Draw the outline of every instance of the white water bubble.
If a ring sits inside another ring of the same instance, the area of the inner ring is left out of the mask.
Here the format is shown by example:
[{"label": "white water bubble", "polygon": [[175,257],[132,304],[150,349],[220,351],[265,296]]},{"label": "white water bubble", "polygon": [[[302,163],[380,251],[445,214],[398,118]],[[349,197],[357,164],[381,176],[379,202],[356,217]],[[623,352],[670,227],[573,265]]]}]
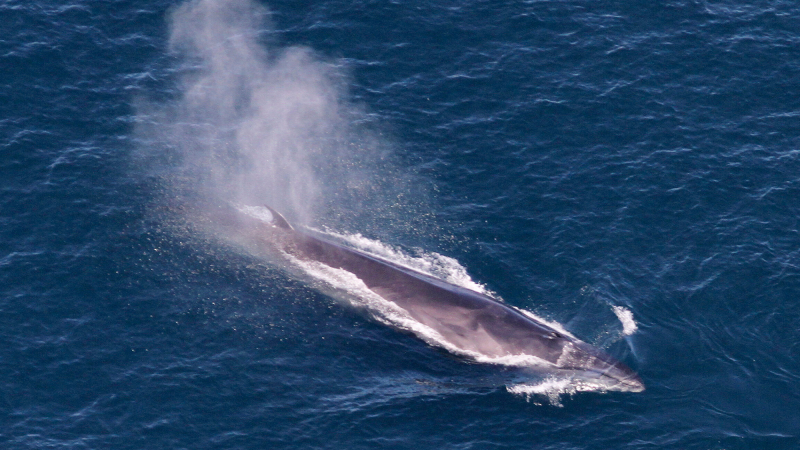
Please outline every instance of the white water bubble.
[{"label": "white water bubble", "polygon": [[633,334],[637,331],[638,327],[633,317],[633,313],[628,309],[624,307],[620,306],[613,306],[612,309],[614,313],[617,317],[621,323],[623,327],[623,335],[629,336]]}]

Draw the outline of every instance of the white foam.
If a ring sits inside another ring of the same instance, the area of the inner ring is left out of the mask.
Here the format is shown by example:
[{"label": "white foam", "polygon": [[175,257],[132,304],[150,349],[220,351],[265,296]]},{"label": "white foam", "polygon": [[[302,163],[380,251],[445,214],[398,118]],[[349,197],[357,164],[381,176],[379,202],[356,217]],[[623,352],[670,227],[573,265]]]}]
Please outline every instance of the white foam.
[{"label": "white foam", "polygon": [[628,309],[624,307],[620,306],[614,306],[611,308],[620,321],[623,327],[623,335],[627,336],[631,335],[637,331],[638,327],[634,320],[632,312]]},{"label": "white foam", "polygon": [[512,355],[508,355],[497,357],[490,357],[478,354],[474,354],[473,358],[478,362],[489,364],[494,364],[506,366],[525,368],[535,368],[543,370],[554,369],[555,365],[548,361],[533,355],[526,354]]},{"label": "white foam", "polygon": [[330,231],[311,229],[315,232],[342,240],[361,251],[390,261],[394,263],[448,282],[483,294],[492,296],[496,298],[495,294],[487,289],[484,285],[478,283],[471,279],[466,270],[456,259],[433,252],[418,250],[419,256],[412,256],[394,247],[385,244],[379,241],[367,238],[359,234],[342,234]]},{"label": "white foam", "polygon": [[564,377],[550,376],[537,383],[523,383],[511,385],[506,387],[507,391],[513,394],[524,396],[526,400],[538,404],[542,404],[534,400],[538,397],[543,397],[547,399],[548,403],[554,406],[562,407],[561,398],[564,395],[573,395],[579,392],[603,392],[607,390],[604,386],[572,377]]}]

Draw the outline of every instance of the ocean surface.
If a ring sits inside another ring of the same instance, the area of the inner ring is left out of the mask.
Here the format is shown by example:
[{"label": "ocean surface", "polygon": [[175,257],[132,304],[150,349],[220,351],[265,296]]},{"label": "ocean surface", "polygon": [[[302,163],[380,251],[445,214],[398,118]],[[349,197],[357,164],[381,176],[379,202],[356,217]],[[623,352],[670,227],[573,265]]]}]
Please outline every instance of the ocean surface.
[{"label": "ocean surface", "polygon": [[[0,446],[4,449],[800,449],[800,7],[794,1],[450,1],[72,0],[0,0]],[[644,392],[574,392],[552,379],[521,380],[505,366],[472,362],[381,322],[311,273],[299,277],[230,236],[208,231],[187,206],[196,199],[229,198],[246,205],[272,204],[296,224],[341,238],[474,289],[486,290],[507,303],[560,325],[636,369],[647,387]]]}]

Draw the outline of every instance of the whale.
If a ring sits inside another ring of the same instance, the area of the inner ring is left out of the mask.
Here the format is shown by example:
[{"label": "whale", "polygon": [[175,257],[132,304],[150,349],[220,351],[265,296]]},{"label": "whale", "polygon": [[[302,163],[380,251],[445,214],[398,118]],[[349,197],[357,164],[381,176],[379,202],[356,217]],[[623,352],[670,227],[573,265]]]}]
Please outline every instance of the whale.
[{"label": "whale", "polygon": [[642,392],[645,388],[643,381],[631,368],[599,349],[579,339],[562,329],[486,294],[469,289],[321,236],[308,230],[294,228],[280,213],[268,206],[242,208],[229,204],[216,204],[211,207],[211,217],[225,227],[256,237],[259,244],[278,250],[298,260],[318,263],[353,274],[371,291],[403,311],[415,321],[438,334],[440,342],[446,342],[446,349],[462,355],[480,356],[480,361],[498,361],[509,358],[535,362],[526,364],[522,369],[541,375],[569,378],[579,390],[600,390],[630,392]]}]

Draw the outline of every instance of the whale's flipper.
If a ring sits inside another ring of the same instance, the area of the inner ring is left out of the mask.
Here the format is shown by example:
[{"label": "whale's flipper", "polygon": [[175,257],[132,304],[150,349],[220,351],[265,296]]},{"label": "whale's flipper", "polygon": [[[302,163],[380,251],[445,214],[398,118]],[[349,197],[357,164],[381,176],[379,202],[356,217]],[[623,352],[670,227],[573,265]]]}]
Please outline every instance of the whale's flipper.
[{"label": "whale's flipper", "polygon": [[293,228],[283,216],[275,210],[267,205],[263,206],[269,210],[273,217],[273,224],[278,227],[284,229],[289,230],[293,230]]}]

